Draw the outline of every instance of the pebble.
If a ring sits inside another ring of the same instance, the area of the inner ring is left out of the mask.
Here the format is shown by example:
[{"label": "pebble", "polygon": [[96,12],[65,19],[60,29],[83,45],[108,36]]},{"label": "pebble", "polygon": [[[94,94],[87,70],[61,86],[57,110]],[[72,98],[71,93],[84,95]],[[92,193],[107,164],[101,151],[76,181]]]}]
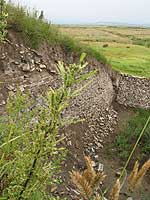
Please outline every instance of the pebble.
[{"label": "pebble", "polygon": [[7,88],[9,91],[14,91],[15,89],[15,87],[11,85],[8,85]]},{"label": "pebble", "polygon": [[104,170],[104,165],[101,163],[98,164],[98,169],[96,170],[103,172]]},{"label": "pebble", "polygon": [[115,173],[116,177],[120,177],[121,173],[122,172],[118,171]]},{"label": "pebble", "polygon": [[26,72],[30,72],[31,69],[29,64],[27,63],[28,64],[23,64],[22,67],[22,71]]},{"label": "pebble", "polygon": [[26,52],[22,50],[21,52],[20,50],[20,54],[24,54]]},{"label": "pebble", "polygon": [[46,67],[46,65],[42,64],[40,64],[40,68],[43,69],[47,68]]}]

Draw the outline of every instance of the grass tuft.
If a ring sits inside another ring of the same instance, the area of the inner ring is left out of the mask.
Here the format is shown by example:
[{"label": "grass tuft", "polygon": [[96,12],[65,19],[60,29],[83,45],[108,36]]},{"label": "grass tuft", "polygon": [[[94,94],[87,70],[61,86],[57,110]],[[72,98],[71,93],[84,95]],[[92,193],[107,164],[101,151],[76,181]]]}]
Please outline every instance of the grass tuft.
[{"label": "grass tuft", "polygon": [[8,19],[8,27],[15,29],[17,31],[19,31],[24,40],[26,44],[33,48],[37,48],[45,41],[51,45],[60,45],[68,52],[75,52],[79,54],[81,54],[84,52],[91,56],[96,58],[99,61],[103,63],[107,63],[107,61],[105,57],[98,51],[91,48],[86,45],[82,44],[78,41],[75,40],[68,36],[64,35],[63,34],[59,32],[58,27],[55,25],[50,24],[48,21],[39,19],[38,16],[39,15],[37,11],[30,12],[26,9],[20,5],[16,6],[12,3],[8,3],[7,5]]},{"label": "grass tuft", "polygon": [[[116,140],[116,146],[118,150],[120,158],[126,159],[128,157],[131,150],[132,149],[135,142],[139,136],[141,131],[144,126],[145,123],[150,115],[150,110],[138,109],[136,109],[136,113],[134,117],[131,119],[129,119],[127,126],[123,132],[119,134]],[[150,137],[150,123],[145,130],[144,134],[141,139],[138,145],[138,151],[140,151],[140,154],[138,155],[142,156],[138,159],[144,159],[148,157],[149,157],[150,147],[149,139]]]},{"label": "grass tuft", "polygon": [[11,3],[9,3],[8,5],[7,3],[8,21],[8,26],[12,28],[17,31],[19,31],[21,35],[22,35],[25,42],[29,45],[34,48],[38,48],[39,45],[44,41],[46,41],[50,43],[50,44],[55,43],[57,38],[58,32],[57,28],[53,25],[52,25],[45,21],[38,19],[37,12],[35,11],[29,14],[29,12],[23,7],[19,6],[15,6]]}]

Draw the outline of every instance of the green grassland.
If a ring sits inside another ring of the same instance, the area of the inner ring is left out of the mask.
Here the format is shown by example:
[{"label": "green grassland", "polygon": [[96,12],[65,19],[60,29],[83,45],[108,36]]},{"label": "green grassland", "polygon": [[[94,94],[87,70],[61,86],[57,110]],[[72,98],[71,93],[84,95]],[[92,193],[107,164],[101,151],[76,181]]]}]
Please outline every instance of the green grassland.
[{"label": "green grassland", "polygon": [[150,77],[150,40],[150,29],[142,28],[120,27],[109,27],[105,26],[93,27],[81,27],[67,26],[61,27],[59,28],[62,33],[65,33],[85,44],[89,46],[94,50],[99,52],[105,56],[114,69],[118,70],[124,73],[128,73],[136,76],[145,77]]}]

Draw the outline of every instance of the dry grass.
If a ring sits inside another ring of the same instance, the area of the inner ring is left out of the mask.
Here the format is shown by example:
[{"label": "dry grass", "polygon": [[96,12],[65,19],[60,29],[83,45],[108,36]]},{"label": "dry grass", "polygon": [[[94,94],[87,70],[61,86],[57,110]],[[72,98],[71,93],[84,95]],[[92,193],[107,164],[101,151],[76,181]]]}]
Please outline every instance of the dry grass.
[{"label": "dry grass", "polygon": [[110,194],[110,200],[118,200],[119,198],[119,196],[121,188],[120,180],[118,178],[115,184],[112,189],[111,193]]},{"label": "dry grass", "polygon": [[[72,181],[78,189],[84,199],[90,200],[94,194],[94,192],[102,181],[104,181],[104,180],[106,176],[103,172],[96,172],[93,167],[92,164],[92,160],[88,157],[85,156],[85,160],[87,168],[86,171],[85,169],[81,175],[78,171],[74,171],[71,173],[71,177]],[[97,198],[99,198],[98,195]]]},{"label": "dry grass", "polygon": [[[100,185],[100,182],[103,182],[106,176],[104,172],[96,172],[92,165],[92,160],[88,157],[85,156],[85,160],[87,169],[86,169],[81,173],[77,171],[73,171],[71,174],[71,179],[74,184],[78,189],[83,199],[88,200],[102,200],[106,199],[106,198],[102,196],[103,192],[100,194],[97,193],[97,189]],[[127,180],[129,180],[127,182],[125,181],[124,180],[123,184],[128,184],[129,191],[133,191],[132,192],[140,185],[143,178],[147,172],[149,169],[150,171],[150,160],[149,160],[145,162],[141,168],[140,170],[139,167],[139,163],[138,161],[136,162],[132,171]],[[109,197],[109,200],[119,200],[122,187],[121,182],[120,184],[120,179],[117,179],[116,183],[114,185],[111,190]]]},{"label": "dry grass", "polygon": [[150,171],[150,160],[146,161],[143,165],[139,171],[139,164],[138,160],[135,164],[130,176],[129,175],[128,181],[130,190],[132,191],[139,185],[140,185],[143,178],[147,172],[149,169]]},{"label": "dry grass", "polygon": [[63,33],[67,33],[66,34],[71,36],[77,39],[77,40],[84,41],[89,41],[94,42],[98,41],[105,42],[116,42],[125,43],[129,43],[132,41],[128,38],[125,38],[118,35],[112,33],[108,31],[109,29],[102,27],[73,27],[69,26],[71,27],[60,27],[60,31]]}]

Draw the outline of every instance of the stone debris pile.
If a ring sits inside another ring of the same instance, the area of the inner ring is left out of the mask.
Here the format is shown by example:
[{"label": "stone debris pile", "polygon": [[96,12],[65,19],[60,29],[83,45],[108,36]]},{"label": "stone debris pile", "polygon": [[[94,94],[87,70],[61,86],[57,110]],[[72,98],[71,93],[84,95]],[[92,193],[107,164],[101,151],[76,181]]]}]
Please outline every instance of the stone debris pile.
[{"label": "stone debris pile", "polygon": [[[9,41],[9,44],[7,41],[4,45],[1,49],[0,48],[2,57],[1,58],[1,65],[0,69],[7,75],[11,75],[17,72],[18,72],[18,70],[25,72],[41,71],[47,67],[43,60],[41,55],[36,51],[26,47],[21,44],[15,44]],[[5,50],[8,46],[8,51],[6,51]],[[11,57],[10,54],[10,53],[11,53]],[[10,51],[12,52],[8,52]]]}]

